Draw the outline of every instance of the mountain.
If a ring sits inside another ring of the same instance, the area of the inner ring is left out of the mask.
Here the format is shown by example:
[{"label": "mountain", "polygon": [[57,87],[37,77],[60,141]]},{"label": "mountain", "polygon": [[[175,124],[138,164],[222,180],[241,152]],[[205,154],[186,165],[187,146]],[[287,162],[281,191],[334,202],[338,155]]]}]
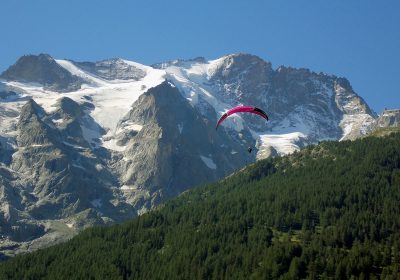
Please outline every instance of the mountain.
[{"label": "mountain", "polygon": [[289,156],[271,158],[259,161],[218,182],[190,190],[152,211],[124,224],[108,227],[97,227],[86,230],[68,242],[29,254],[18,256],[0,265],[0,279],[149,279],[167,278],[192,279],[235,279],[240,278],[263,279],[398,279],[400,262],[400,210],[398,206],[400,195],[400,133],[382,138],[370,137],[353,141],[330,141],[306,148]]},{"label": "mountain", "polygon": [[293,151],[305,145],[325,139],[353,139],[367,134],[376,116],[361,97],[354,92],[350,84],[346,79],[321,73],[317,74],[306,69],[298,69],[282,66],[273,71],[271,64],[254,55],[244,54],[233,54],[208,62],[203,60],[175,61],[154,66],[166,71],[168,76],[180,89],[193,106],[198,108],[201,112],[210,106],[221,115],[228,107],[240,104],[256,105],[264,109],[269,114],[271,121],[266,124],[256,117],[248,116],[234,118],[227,126],[241,131],[249,128],[254,135],[255,131],[259,149],[258,158],[263,158],[271,154],[285,154]]},{"label": "mountain", "polygon": [[[244,165],[247,156],[244,152],[232,154],[230,149],[242,150],[241,144],[233,142],[225,131],[217,135],[213,126],[206,122],[198,112],[194,110],[180,93],[177,88],[168,82],[164,83],[146,92],[137,100],[135,108],[130,110],[117,126],[117,131],[122,131],[116,135],[120,144],[127,145],[123,155],[130,160],[120,161],[117,168],[121,174],[121,180],[124,189],[129,191],[130,196],[137,200],[135,192],[142,186],[148,186],[156,191],[158,195],[176,196],[191,186],[205,182],[216,180],[233,171],[239,166]],[[137,127],[137,132],[134,136],[131,129],[128,135],[126,128],[133,125]]]},{"label": "mountain", "polygon": [[[112,59],[95,62],[83,62],[55,59],[45,54],[23,56],[0,76],[0,142],[1,206],[0,251],[11,255],[40,247],[67,239],[88,226],[118,223],[155,207],[168,198],[176,196],[194,186],[222,178],[258,159],[291,153],[307,145],[323,140],[343,140],[363,137],[375,129],[377,117],[361,97],[356,94],[347,80],[336,76],[283,66],[273,69],[271,64],[251,54],[233,54],[209,61],[203,58],[171,61],[148,66],[122,59]],[[216,132],[215,122],[227,109],[240,103],[259,106],[269,114],[271,122],[266,122],[255,116],[237,115],[228,118]],[[254,152],[248,154],[247,147],[252,147]]]},{"label": "mountain", "polygon": [[37,56],[33,55],[27,55],[20,58],[15,64],[10,67],[0,75],[0,78],[9,81],[14,81],[24,83],[36,83],[42,85],[45,89],[63,92],[78,90],[82,84],[83,80],[72,74],[61,66],[50,56],[46,54],[41,54]]}]

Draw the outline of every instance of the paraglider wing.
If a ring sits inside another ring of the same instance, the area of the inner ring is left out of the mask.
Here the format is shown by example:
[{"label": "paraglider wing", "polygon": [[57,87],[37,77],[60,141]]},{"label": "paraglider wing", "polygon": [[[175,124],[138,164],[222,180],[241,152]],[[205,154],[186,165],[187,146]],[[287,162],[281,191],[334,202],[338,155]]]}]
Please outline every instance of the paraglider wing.
[{"label": "paraglider wing", "polygon": [[217,129],[220,124],[227,118],[231,115],[235,113],[243,112],[256,114],[268,120],[268,117],[266,113],[262,110],[256,107],[252,106],[238,106],[229,110],[221,116],[217,123],[216,128]]}]

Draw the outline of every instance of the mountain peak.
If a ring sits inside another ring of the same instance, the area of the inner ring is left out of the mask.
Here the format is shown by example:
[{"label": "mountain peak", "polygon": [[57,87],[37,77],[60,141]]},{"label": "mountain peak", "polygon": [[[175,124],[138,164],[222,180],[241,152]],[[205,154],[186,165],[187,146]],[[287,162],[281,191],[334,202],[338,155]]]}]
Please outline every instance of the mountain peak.
[{"label": "mountain peak", "polygon": [[248,53],[242,52],[237,52],[239,53],[234,53],[228,54],[223,56],[222,58],[252,58],[260,60],[264,60],[263,59],[256,55]]},{"label": "mountain peak", "polygon": [[169,61],[152,64],[151,67],[158,69],[164,69],[170,66],[174,66],[181,67],[185,65],[185,64],[189,64],[198,63],[205,64],[208,62],[207,61],[204,57],[200,56],[197,57],[188,59],[181,59],[169,60]]},{"label": "mountain peak", "polygon": [[27,146],[47,144],[48,143],[53,142],[56,136],[50,128],[42,119],[42,118],[46,116],[45,112],[33,99],[29,99],[23,107],[22,106],[21,113],[19,118],[18,127],[19,133],[17,138],[19,146]]},{"label": "mountain peak", "polygon": [[30,98],[21,109],[20,117],[20,121],[26,121],[30,119],[32,114],[37,116],[40,118],[44,116],[45,114],[44,110],[33,100],[35,99]]},{"label": "mountain peak", "polygon": [[25,55],[19,58],[15,64],[11,66],[0,75],[0,78],[10,81],[15,81],[25,83],[35,83],[43,85],[45,88],[56,91],[61,92],[69,91],[79,89],[83,81],[69,72],[58,64],[49,54],[40,54],[38,55]]},{"label": "mountain peak", "polygon": [[228,54],[215,61],[220,61],[221,64],[230,65],[234,65],[253,64],[260,64],[267,65],[271,68],[271,63],[254,54],[244,53],[238,52],[240,53],[236,53]]},{"label": "mountain peak", "polygon": [[74,65],[82,69],[103,79],[108,80],[134,80],[136,81],[141,79],[147,74],[144,70],[137,67],[120,58],[112,58],[94,62],[79,62],[71,61]]}]

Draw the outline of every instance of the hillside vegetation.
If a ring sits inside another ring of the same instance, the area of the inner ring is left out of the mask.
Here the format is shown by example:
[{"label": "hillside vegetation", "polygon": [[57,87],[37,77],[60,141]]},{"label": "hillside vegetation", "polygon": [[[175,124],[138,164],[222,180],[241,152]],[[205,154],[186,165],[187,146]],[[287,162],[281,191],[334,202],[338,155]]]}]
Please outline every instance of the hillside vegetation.
[{"label": "hillside vegetation", "polygon": [[30,254],[18,256],[0,265],[0,279],[336,279],[400,279],[400,134],[392,134],[383,138],[371,137],[351,142],[325,142],[305,149],[290,156],[260,161],[220,182],[199,187],[170,201],[155,211],[150,212],[122,225],[92,228],[83,232],[68,242]]}]

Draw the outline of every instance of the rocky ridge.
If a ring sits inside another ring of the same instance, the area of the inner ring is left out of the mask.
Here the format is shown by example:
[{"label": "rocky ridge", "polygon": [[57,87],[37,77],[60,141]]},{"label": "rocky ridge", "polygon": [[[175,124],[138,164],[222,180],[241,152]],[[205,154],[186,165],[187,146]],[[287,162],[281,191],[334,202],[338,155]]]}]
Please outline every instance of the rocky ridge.
[{"label": "rocky ridge", "polygon": [[22,56],[15,64],[10,67],[0,75],[0,79],[4,79],[8,81],[14,81],[24,83],[36,83],[42,85],[46,89],[61,92],[68,92],[80,89],[83,82],[83,80],[72,74],[62,67],[50,56],[46,54],[39,54],[38,56],[34,55],[30,55]]}]

